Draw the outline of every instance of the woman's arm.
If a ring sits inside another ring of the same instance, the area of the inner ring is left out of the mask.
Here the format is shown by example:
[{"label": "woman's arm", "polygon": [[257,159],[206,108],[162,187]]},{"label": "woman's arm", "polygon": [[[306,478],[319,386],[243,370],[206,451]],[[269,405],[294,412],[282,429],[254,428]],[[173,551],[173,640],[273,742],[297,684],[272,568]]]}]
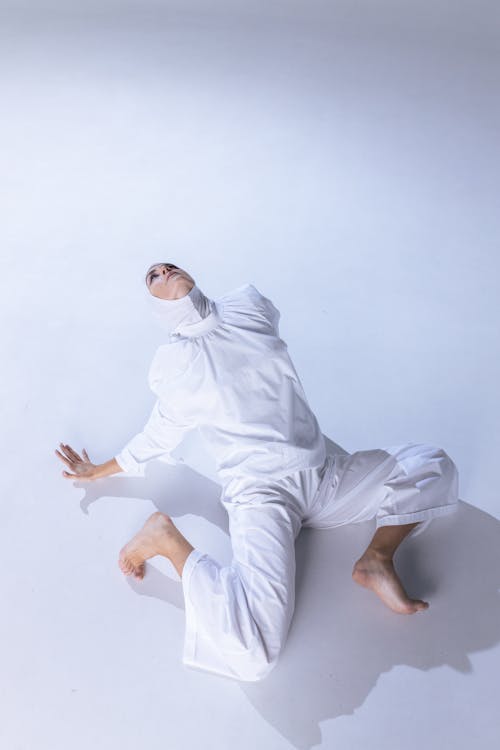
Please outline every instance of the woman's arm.
[{"label": "woman's arm", "polygon": [[150,416],[142,431],[133,437],[126,445],[121,452],[116,455],[114,459],[123,471],[143,472],[146,463],[151,460],[165,455],[174,450],[186,434],[194,425],[173,421],[162,407],[158,399],[153,408]]},{"label": "woman's arm", "polygon": [[83,458],[69,445],[60,443],[61,452],[56,450],[56,455],[66,464],[70,471],[62,471],[63,477],[73,479],[94,480],[112,475],[119,472],[136,472],[143,473],[145,464],[152,459],[162,456],[171,451],[179,444],[186,433],[193,426],[188,424],[175,422],[165,414],[157,399],[150,416],[142,431],[133,437],[118,455],[103,464],[95,464],[90,461],[87,452],[83,449]]}]

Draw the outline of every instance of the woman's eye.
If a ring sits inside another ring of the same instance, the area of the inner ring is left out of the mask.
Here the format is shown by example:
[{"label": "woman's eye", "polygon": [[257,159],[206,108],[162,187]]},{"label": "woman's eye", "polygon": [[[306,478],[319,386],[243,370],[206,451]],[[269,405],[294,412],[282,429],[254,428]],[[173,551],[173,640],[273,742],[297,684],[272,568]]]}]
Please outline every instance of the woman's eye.
[{"label": "woman's eye", "polygon": [[152,274],[151,275],[150,279],[151,281],[157,276],[159,275],[155,273],[154,273]]}]

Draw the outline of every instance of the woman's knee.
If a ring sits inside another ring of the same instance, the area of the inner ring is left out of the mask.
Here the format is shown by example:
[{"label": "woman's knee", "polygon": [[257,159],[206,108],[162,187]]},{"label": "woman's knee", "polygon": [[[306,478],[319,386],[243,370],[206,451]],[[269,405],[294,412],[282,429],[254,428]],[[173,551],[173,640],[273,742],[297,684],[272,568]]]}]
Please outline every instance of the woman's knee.
[{"label": "woman's knee", "polygon": [[433,462],[438,462],[439,468],[443,483],[447,488],[450,494],[453,499],[458,499],[458,482],[459,476],[458,469],[454,461],[442,447],[430,444],[422,444],[422,451],[428,460]]},{"label": "woman's knee", "polygon": [[452,479],[458,476],[458,470],[456,465],[449,455],[442,447],[438,446],[430,446],[433,451],[433,457],[438,459],[440,463],[442,469],[442,473],[451,479]]}]

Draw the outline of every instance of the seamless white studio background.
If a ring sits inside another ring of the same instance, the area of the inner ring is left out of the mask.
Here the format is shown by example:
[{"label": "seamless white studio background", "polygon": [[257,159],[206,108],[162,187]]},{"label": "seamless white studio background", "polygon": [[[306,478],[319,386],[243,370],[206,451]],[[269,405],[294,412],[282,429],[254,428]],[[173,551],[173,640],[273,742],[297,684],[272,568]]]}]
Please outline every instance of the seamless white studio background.
[{"label": "seamless white studio background", "polygon": [[[492,2],[276,2],[32,2],[0,3],[0,270],[2,370],[2,577],[0,746],[17,750],[172,748],[301,748],[345,746],[423,747],[490,748],[500,729],[492,704],[498,671],[498,500],[499,264],[499,9]],[[180,582],[169,562],[155,558],[140,585],[125,579],[116,564],[120,548],[155,508],[170,513],[193,544],[229,562],[230,548],[211,458],[193,436],[177,449],[178,466],[151,465],[145,480],[115,477],[88,485],[64,481],[54,450],[61,440],[101,462],[110,459],[144,424],[154,400],[146,385],[147,369],[161,337],[143,300],[143,275],[154,261],[172,261],[186,269],[212,299],[249,281],[281,311],[280,329],[324,434],[349,452],[412,440],[442,445],[459,467],[462,514],[402,548],[400,562],[408,587],[431,601],[427,619],[398,618],[349,579],[354,556],[370,538],[370,526],[303,534],[298,541],[297,611],[283,661],[270,681],[246,686],[189,670],[180,664],[185,620]]]}]

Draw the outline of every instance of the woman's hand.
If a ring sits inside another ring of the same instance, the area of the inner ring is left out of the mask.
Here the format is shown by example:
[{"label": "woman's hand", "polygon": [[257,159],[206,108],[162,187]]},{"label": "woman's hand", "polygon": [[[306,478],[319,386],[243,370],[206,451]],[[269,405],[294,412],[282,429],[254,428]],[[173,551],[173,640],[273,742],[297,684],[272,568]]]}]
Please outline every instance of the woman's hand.
[{"label": "woman's hand", "polygon": [[62,475],[66,478],[73,478],[87,480],[92,480],[97,478],[97,466],[91,462],[87,453],[84,448],[82,451],[84,458],[81,458],[69,445],[60,443],[59,445],[63,453],[55,450],[56,455],[66,464],[73,473],[63,470]]}]

